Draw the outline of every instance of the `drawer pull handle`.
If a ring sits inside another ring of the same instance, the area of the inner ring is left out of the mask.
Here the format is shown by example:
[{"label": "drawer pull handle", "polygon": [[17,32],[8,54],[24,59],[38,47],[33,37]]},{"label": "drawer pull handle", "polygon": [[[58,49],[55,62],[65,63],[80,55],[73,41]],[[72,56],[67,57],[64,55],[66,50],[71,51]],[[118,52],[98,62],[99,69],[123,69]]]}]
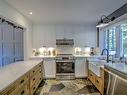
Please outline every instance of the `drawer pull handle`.
[{"label": "drawer pull handle", "polygon": [[99,83],[98,79],[96,82]]},{"label": "drawer pull handle", "polygon": [[24,81],[24,79],[20,81],[21,85]]},{"label": "drawer pull handle", "polygon": [[35,72],[34,70],[33,73]]},{"label": "drawer pull handle", "polygon": [[21,95],[25,94],[24,93],[24,89],[21,93]]},{"label": "drawer pull handle", "polygon": [[34,86],[33,91],[35,88]]},{"label": "drawer pull handle", "polygon": [[34,77],[33,82],[35,79]]}]

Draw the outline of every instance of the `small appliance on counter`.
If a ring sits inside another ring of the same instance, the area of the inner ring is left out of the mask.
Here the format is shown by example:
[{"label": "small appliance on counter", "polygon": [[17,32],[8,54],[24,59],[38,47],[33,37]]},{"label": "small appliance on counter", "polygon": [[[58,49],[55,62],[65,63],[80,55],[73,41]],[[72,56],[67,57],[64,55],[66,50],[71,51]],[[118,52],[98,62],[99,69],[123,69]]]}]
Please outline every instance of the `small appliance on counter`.
[{"label": "small appliance on counter", "polygon": [[34,56],[56,56],[57,52],[55,48],[51,47],[48,47],[48,48],[45,46],[42,47],[37,50],[33,49],[32,54]]},{"label": "small appliance on counter", "polygon": [[88,57],[91,53],[91,48],[89,47],[85,47],[84,50],[84,55],[88,55]]},{"label": "small appliance on counter", "polygon": [[75,50],[75,55],[81,55],[82,53],[82,49],[80,47],[76,47]]},{"label": "small appliance on counter", "polygon": [[95,51],[94,47],[91,47],[90,50],[90,55],[95,55]]},{"label": "small appliance on counter", "polygon": [[56,56],[56,52],[55,48],[49,47],[51,48],[48,48],[47,52],[48,50],[48,56]]}]

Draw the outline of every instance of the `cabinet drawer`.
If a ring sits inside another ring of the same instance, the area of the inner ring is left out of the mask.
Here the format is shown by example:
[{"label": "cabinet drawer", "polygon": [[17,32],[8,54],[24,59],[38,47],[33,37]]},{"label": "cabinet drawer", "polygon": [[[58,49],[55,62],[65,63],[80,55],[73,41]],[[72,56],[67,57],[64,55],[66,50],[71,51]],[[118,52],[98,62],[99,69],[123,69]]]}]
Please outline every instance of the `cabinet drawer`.
[{"label": "cabinet drawer", "polygon": [[23,85],[24,86],[19,87],[14,91],[10,94],[8,95],[29,95],[29,85],[27,83]]},{"label": "cabinet drawer", "polygon": [[93,72],[89,70],[89,79],[94,85],[95,81],[95,74]]},{"label": "cabinet drawer", "polygon": [[19,79],[18,78],[17,85],[17,86],[21,86],[25,84],[28,80],[29,78],[29,74],[26,74],[23,76]]},{"label": "cabinet drawer", "polygon": [[30,88],[31,92],[31,95],[33,95],[38,86],[38,81],[36,81],[34,85]]},{"label": "cabinet drawer", "polygon": [[[30,95],[29,92],[29,85],[27,84],[23,86],[19,91],[19,95]],[[17,93],[17,95],[18,95],[18,94]]]},{"label": "cabinet drawer", "polygon": [[2,90],[2,95],[10,95],[17,87],[16,83],[14,83],[14,84],[8,87],[3,91]]},{"label": "cabinet drawer", "polygon": [[29,95],[29,84],[28,80],[23,83],[23,84],[19,86],[17,84],[17,88],[11,93],[7,95]]},{"label": "cabinet drawer", "polygon": [[30,80],[30,87],[32,87],[35,83],[35,82],[39,80],[39,79],[37,78],[42,77],[42,69],[39,69],[36,73]]},{"label": "cabinet drawer", "polygon": [[32,95],[33,95],[35,91],[39,85],[42,80],[42,70],[41,69],[37,72],[36,79],[33,84],[33,85],[30,86],[31,94]]},{"label": "cabinet drawer", "polygon": [[42,80],[42,78],[40,77],[38,77],[38,82],[37,80],[33,86],[32,86],[30,90],[31,90],[31,95],[33,95],[38,87],[40,83]]},{"label": "cabinet drawer", "polygon": [[100,92],[102,92],[103,81],[101,77],[96,77],[95,81],[95,85]]},{"label": "cabinet drawer", "polygon": [[41,63],[39,64],[33,68],[30,72],[30,77],[32,77],[36,74],[39,69],[42,69],[42,64]]}]

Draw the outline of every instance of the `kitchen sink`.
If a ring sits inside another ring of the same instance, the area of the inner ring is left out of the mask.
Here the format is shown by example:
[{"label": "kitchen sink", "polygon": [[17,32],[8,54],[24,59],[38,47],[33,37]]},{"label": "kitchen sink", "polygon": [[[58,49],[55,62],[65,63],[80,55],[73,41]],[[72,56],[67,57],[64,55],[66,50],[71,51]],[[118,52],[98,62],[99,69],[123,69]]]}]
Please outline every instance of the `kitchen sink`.
[{"label": "kitchen sink", "polygon": [[90,70],[94,73],[99,77],[101,76],[100,69],[100,68],[105,66],[103,65],[107,62],[105,61],[97,60],[99,61],[90,61],[89,64],[89,68],[88,66],[89,70]]}]

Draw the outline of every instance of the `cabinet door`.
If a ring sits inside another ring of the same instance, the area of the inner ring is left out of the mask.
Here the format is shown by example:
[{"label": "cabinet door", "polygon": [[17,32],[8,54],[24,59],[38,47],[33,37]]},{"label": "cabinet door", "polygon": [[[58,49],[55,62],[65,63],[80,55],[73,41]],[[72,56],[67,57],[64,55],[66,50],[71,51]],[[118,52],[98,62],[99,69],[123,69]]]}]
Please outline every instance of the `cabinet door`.
[{"label": "cabinet door", "polygon": [[64,26],[60,26],[62,25],[56,27],[56,39],[60,39],[65,38],[64,30]]},{"label": "cabinet door", "polygon": [[44,59],[44,77],[47,78],[55,78],[56,69],[55,60],[51,58],[52,59],[46,59],[48,58]]},{"label": "cabinet door", "polygon": [[73,36],[74,33],[73,32],[73,27],[71,26],[66,26],[65,29],[65,38],[71,39],[75,38]]},{"label": "cabinet door", "polygon": [[78,77],[87,77],[88,75],[88,69],[87,64],[84,58],[76,58],[75,65],[75,76]]},{"label": "cabinet door", "polygon": [[3,37],[3,41],[4,43],[8,43],[13,42],[13,36],[14,30],[13,26],[7,24],[3,24],[2,27]]},{"label": "cabinet door", "polygon": [[113,95],[127,95],[127,80],[120,77],[116,77],[116,83],[115,83]]}]

